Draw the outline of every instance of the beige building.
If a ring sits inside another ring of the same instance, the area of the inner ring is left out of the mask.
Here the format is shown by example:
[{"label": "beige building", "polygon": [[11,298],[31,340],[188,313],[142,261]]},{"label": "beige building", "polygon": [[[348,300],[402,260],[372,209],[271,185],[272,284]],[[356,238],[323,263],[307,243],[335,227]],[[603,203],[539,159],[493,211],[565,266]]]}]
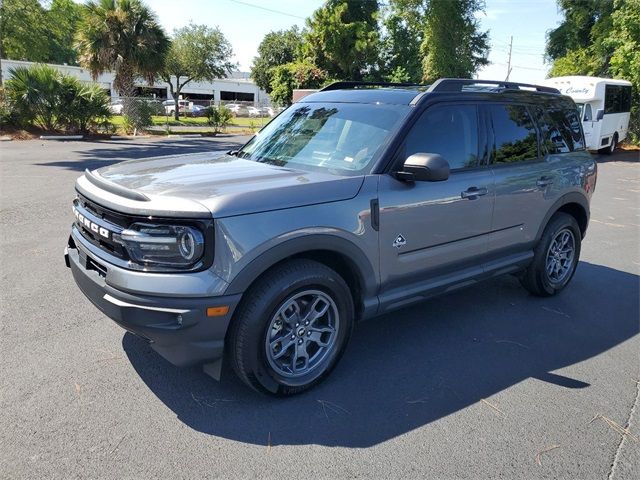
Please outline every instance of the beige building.
[{"label": "beige building", "polygon": [[[190,82],[182,90],[182,98],[194,100],[212,100],[216,103],[220,101],[234,101],[252,102],[258,105],[268,105],[270,101],[268,95],[262,90],[250,79],[248,74],[243,72],[233,72],[229,78],[217,79],[211,82]],[[110,71],[101,75],[94,82],[88,70],[77,66],[49,64],[53,67],[84,82],[100,84],[114,100],[119,96],[113,87],[114,74]],[[139,92],[162,99],[170,98],[168,83],[158,79],[152,84],[148,84],[144,79],[139,79],[136,83]],[[21,66],[28,67],[35,64],[32,62],[2,59],[2,76],[3,80],[10,78],[10,69]]]}]

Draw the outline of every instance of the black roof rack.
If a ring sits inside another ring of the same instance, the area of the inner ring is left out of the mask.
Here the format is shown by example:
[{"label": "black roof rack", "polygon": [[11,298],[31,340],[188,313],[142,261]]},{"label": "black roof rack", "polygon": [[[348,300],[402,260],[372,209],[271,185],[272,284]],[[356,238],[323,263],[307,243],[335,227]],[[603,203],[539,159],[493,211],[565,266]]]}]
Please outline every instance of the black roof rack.
[{"label": "black roof rack", "polygon": [[377,82],[348,81],[339,81],[331,84],[319,90],[322,91],[327,91],[343,89],[355,89],[365,87],[372,87],[376,86],[383,87],[426,87],[429,85],[424,85],[412,83]]},{"label": "black roof rack", "polygon": [[504,90],[511,90],[532,89],[539,92],[561,94],[558,89],[551,87],[515,82],[472,79],[444,78],[436,81],[428,88],[427,92],[461,92],[467,86],[496,86],[493,88]]}]

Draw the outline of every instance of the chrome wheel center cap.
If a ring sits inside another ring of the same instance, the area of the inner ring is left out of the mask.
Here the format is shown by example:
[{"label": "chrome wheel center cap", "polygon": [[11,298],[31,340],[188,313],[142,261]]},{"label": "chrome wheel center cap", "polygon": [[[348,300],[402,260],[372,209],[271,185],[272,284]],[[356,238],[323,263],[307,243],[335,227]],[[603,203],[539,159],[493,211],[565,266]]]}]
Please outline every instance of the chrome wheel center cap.
[{"label": "chrome wheel center cap", "polygon": [[305,328],[304,327],[300,327],[297,332],[297,335],[301,337],[304,336],[305,332]]}]

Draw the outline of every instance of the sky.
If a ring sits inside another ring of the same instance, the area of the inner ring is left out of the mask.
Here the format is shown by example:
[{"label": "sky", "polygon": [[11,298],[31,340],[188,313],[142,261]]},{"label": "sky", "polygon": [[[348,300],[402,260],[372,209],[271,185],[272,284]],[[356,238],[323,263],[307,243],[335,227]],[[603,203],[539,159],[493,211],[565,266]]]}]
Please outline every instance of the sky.
[{"label": "sky", "polygon": [[[170,32],[191,22],[219,27],[233,46],[234,54],[241,71],[249,71],[258,46],[266,33],[275,30],[287,29],[294,25],[304,26],[305,20],[316,9],[323,4],[322,0],[146,0],[147,5],[157,13],[160,23]],[[512,62],[513,68],[509,80],[534,83],[544,79],[549,67],[543,61],[546,32],[555,27],[561,20],[555,0],[486,0],[486,11],[477,15],[483,30],[489,30],[491,49],[489,57],[491,64],[478,72],[478,78],[493,80],[505,80],[507,73],[507,66],[510,37],[513,36]]]}]

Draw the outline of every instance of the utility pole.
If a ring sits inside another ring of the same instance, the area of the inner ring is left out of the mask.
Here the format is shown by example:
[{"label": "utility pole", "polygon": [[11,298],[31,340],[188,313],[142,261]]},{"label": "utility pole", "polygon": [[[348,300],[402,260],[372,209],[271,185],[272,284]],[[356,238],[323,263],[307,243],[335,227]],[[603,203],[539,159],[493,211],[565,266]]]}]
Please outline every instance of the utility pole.
[{"label": "utility pole", "polygon": [[513,36],[510,37],[509,51],[508,56],[507,75],[505,81],[509,81],[510,74],[512,70],[511,63],[512,52]]}]

